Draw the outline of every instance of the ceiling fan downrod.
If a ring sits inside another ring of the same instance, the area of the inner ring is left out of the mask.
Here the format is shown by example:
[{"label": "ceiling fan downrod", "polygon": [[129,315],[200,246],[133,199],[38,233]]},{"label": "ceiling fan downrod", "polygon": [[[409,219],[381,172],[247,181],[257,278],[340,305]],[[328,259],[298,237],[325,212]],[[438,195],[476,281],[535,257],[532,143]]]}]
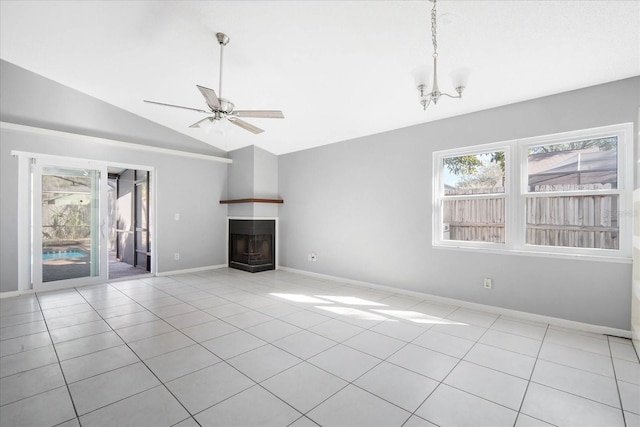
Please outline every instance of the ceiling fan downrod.
[{"label": "ceiling fan downrod", "polygon": [[215,34],[220,46],[220,61],[219,82],[219,86],[218,97],[222,99],[222,89],[223,67],[223,52],[224,46],[226,46],[231,39],[224,33],[219,32]]}]

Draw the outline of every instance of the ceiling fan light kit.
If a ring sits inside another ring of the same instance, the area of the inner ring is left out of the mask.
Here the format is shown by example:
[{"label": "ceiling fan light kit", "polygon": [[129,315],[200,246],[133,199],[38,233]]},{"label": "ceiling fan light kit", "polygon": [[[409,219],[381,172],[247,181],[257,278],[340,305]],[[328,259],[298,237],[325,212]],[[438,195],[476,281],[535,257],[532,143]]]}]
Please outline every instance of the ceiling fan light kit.
[{"label": "ceiling fan light kit", "polygon": [[437,47],[437,31],[436,0],[430,0],[433,4],[431,11],[431,26],[432,36],[433,52],[432,56],[433,60],[433,78],[430,92],[426,83],[420,83],[416,86],[420,96],[420,103],[425,111],[431,103],[437,104],[441,96],[446,96],[452,98],[461,99],[466,84],[460,84],[455,87],[456,95],[454,95],[440,91],[438,84],[438,79],[437,60],[438,56]]},{"label": "ceiling fan light kit", "polygon": [[209,111],[201,109],[176,105],[153,101],[144,100],[144,102],[165,106],[190,110],[210,115],[189,126],[191,128],[204,128],[207,132],[220,121],[220,127],[227,123],[231,123],[237,126],[255,134],[261,133],[265,131],[239,118],[284,118],[282,111],[276,110],[235,110],[235,105],[230,101],[222,97],[223,57],[224,47],[229,43],[230,39],[225,33],[216,33],[216,38],[220,46],[220,66],[218,94],[212,89],[203,86],[197,85],[196,86],[204,98],[209,109]]}]

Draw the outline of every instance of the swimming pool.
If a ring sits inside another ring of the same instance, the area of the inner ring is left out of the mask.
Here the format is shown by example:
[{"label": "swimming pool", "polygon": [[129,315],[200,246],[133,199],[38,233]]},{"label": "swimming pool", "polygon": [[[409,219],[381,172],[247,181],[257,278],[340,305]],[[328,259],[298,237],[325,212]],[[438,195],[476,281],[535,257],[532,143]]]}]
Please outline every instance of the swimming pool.
[{"label": "swimming pool", "polygon": [[78,250],[69,250],[67,251],[52,251],[43,253],[43,261],[62,260],[85,257],[89,255]]}]

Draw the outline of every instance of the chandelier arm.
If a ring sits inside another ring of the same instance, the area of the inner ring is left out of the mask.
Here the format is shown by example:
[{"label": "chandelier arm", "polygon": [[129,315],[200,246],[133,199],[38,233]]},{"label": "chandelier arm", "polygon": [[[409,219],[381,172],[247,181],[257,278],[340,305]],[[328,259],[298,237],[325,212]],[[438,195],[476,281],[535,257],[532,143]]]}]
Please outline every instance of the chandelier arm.
[{"label": "chandelier arm", "polygon": [[441,91],[440,96],[445,96],[456,99],[460,98],[463,96],[460,94],[456,95],[452,95],[447,93],[442,92]]}]

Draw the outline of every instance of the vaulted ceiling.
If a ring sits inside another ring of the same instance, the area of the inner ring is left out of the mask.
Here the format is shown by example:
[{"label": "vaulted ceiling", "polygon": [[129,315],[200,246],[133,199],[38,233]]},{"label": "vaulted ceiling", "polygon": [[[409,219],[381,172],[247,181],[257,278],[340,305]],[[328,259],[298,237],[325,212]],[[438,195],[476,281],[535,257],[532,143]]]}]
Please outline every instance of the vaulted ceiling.
[{"label": "vaulted ceiling", "polygon": [[[640,1],[518,0],[474,1],[438,0],[439,79],[442,91],[454,92],[451,74],[464,67],[471,71],[463,100],[445,99],[423,111],[420,105],[413,75],[414,70],[431,62],[430,1],[160,1],[0,1],[0,58],[226,151],[254,144],[276,155],[630,77],[640,75]],[[234,102],[237,109],[282,109],[286,119],[245,119],[266,130],[257,136],[233,125],[222,134],[188,127],[205,116],[201,113],[146,104],[145,99],[199,108],[207,108],[195,84],[218,89],[219,53],[215,32],[226,32],[231,40],[224,51],[223,96]]]}]

